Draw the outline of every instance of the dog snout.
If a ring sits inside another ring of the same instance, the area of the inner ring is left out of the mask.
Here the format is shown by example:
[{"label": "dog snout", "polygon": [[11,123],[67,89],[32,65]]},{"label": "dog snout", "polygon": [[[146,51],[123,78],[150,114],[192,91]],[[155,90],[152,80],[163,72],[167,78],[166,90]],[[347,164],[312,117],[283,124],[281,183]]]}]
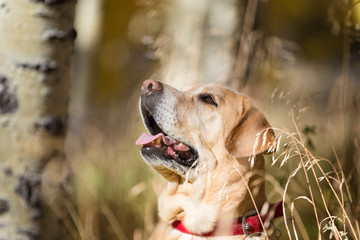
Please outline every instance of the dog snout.
[{"label": "dog snout", "polygon": [[160,91],[163,87],[161,83],[155,80],[149,79],[144,81],[141,88],[142,94],[149,94],[147,95],[154,93],[156,91]]}]

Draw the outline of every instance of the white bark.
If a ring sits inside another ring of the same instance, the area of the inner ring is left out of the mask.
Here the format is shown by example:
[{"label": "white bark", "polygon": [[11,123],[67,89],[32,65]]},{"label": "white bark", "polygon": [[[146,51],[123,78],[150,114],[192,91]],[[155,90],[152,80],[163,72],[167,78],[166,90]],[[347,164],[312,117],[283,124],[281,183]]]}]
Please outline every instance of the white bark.
[{"label": "white bark", "polygon": [[202,82],[221,82],[226,83],[230,81],[233,71],[236,54],[236,44],[237,40],[235,34],[238,32],[241,20],[239,12],[239,2],[230,0],[199,0],[195,1],[191,0],[174,0],[170,2],[165,2],[168,6],[166,14],[166,24],[165,29],[158,41],[158,54],[160,58],[160,68],[159,75],[161,81],[164,81],[175,87],[180,87]]},{"label": "white bark", "polygon": [[76,35],[73,26],[75,0],[0,0],[0,173],[0,239],[12,240],[33,239],[66,239],[61,233],[61,216],[55,215],[50,205],[56,205],[54,201],[59,200],[64,178],[67,174],[64,164],[63,146],[66,127],[69,83],[73,41]]}]

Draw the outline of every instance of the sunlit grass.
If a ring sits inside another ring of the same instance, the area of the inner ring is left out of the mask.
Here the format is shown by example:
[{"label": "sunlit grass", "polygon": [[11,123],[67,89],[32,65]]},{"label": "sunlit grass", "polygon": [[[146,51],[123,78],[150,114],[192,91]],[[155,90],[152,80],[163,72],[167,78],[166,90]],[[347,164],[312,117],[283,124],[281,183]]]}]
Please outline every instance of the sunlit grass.
[{"label": "sunlit grass", "polygon": [[[77,213],[72,215],[75,225],[81,239],[146,239],[154,225],[156,218],[156,195],[161,185],[161,178],[154,176],[153,171],[140,159],[139,149],[134,145],[135,139],[131,143],[130,138],[108,139],[99,130],[89,129],[85,135],[88,137],[84,146],[70,154],[71,158],[69,159],[73,171],[75,186],[75,193],[74,198],[75,206]],[[130,127],[131,136],[137,134],[138,130],[134,130],[134,126]]]},{"label": "sunlit grass", "polygon": [[[292,114],[293,123],[296,129],[296,133],[290,134],[284,131],[279,131],[279,135],[287,139],[286,144],[287,149],[278,156],[273,158],[273,164],[279,163],[282,167],[291,161],[295,161],[297,166],[288,177],[285,185],[282,191],[282,197],[286,207],[284,211],[286,217],[284,218],[287,235],[289,239],[359,239],[358,221],[355,217],[353,212],[346,210],[346,203],[351,203],[351,198],[343,172],[336,167],[332,162],[327,159],[314,156],[305,144],[304,138],[301,134]],[[299,181],[303,181],[303,184],[298,184]],[[310,222],[314,224],[307,224]]]}]

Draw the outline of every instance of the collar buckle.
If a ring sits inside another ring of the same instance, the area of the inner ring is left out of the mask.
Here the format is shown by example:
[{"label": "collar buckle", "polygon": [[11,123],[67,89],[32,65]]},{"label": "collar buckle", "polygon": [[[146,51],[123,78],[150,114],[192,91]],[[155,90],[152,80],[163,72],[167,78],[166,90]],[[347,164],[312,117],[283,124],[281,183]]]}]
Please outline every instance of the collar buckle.
[{"label": "collar buckle", "polygon": [[242,217],[242,226],[243,230],[247,237],[248,236],[250,235],[249,231],[253,230],[253,226],[250,225],[247,221],[248,218],[252,216],[257,215],[257,214],[256,210],[252,209],[254,210],[250,210],[244,213],[244,215]]}]

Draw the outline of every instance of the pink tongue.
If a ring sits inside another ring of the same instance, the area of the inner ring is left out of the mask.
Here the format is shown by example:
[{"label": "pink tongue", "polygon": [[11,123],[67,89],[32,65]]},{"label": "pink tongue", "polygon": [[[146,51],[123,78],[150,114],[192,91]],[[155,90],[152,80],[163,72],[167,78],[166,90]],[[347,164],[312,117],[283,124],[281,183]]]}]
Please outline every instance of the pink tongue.
[{"label": "pink tongue", "polygon": [[157,135],[151,135],[144,133],[137,139],[136,144],[137,145],[145,145],[150,143],[156,140],[161,137],[165,145],[170,145],[180,143],[168,136],[166,136],[162,133],[158,133]]},{"label": "pink tongue", "polygon": [[137,145],[144,145],[150,143],[158,138],[164,134],[160,133],[156,135],[155,136],[144,133],[137,139],[136,144]]}]

